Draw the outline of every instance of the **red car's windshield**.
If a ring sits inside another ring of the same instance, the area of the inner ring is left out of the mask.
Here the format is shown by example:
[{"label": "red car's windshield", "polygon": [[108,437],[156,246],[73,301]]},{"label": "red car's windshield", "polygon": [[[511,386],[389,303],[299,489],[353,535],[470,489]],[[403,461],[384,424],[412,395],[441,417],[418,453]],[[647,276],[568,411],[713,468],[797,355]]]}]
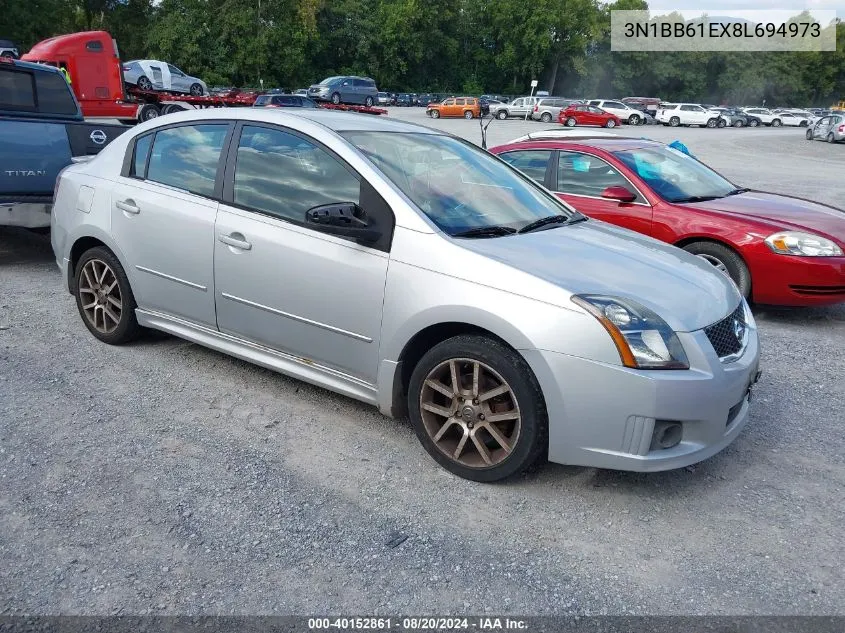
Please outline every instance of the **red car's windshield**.
[{"label": "red car's windshield", "polygon": [[670,202],[692,202],[722,198],[739,192],[736,186],[694,158],[672,148],[656,147],[648,147],[614,152],[615,156],[648,184],[655,193]]}]

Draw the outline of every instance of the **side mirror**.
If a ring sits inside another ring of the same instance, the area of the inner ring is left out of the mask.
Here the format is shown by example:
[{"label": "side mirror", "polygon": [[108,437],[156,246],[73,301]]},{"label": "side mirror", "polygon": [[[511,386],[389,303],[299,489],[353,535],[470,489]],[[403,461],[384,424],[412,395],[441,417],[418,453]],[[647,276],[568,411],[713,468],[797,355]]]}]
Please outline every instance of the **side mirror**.
[{"label": "side mirror", "polygon": [[382,235],[381,231],[371,225],[365,213],[357,204],[350,202],[345,202],[318,206],[306,211],[305,220],[307,225],[315,225],[328,234],[352,238],[361,243],[370,243],[377,242]]},{"label": "side mirror", "polygon": [[636,200],[636,194],[631,191],[626,187],[619,185],[608,187],[602,192],[601,197],[605,199],[614,200],[623,203],[629,203]]}]

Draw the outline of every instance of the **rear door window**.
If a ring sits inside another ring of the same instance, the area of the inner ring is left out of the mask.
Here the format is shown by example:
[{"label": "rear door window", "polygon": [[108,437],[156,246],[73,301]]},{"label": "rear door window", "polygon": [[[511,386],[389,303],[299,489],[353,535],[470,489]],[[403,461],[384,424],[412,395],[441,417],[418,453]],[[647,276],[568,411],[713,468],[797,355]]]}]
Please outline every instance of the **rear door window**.
[{"label": "rear door window", "polygon": [[551,150],[522,150],[509,152],[499,155],[503,160],[540,184],[545,184],[547,168],[551,155]]},{"label": "rear door window", "polygon": [[71,115],[77,114],[77,106],[67,82],[61,74],[53,72],[34,72],[38,101],[39,112],[53,114]]},{"label": "rear door window", "polygon": [[214,193],[216,176],[222,149],[228,129],[228,124],[197,124],[164,129],[156,132],[147,172],[147,180],[175,187],[196,194],[211,197]]}]

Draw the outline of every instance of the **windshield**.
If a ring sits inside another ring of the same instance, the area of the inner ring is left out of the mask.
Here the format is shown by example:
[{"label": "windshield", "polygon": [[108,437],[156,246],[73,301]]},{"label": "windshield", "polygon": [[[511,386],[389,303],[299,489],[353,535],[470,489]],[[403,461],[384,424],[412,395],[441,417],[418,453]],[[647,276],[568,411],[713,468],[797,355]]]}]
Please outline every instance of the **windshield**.
[{"label": "windshield", "polygon": [[339,76],[334,76],[325,79],[318,84],[319,85],[331,85],[336,83],[342,79],[344,78]]},{"label": "windshield", "polygon": [[736,186],[697,160],[679,151],[666,147],[650,147],[614,152],[615,156],[645,181],[654,192],[670,202],[677,202],[721,198],[736,192]]},{"label": "windshield", "polygon": [[469,143],[453,137],[424,133],[350,132],[341,134],[359,150],[442,230],[450,235],[491,227],[503,227],[516,231],[544,217],[555,216],[576,217],[580,215],[499,159]]}]

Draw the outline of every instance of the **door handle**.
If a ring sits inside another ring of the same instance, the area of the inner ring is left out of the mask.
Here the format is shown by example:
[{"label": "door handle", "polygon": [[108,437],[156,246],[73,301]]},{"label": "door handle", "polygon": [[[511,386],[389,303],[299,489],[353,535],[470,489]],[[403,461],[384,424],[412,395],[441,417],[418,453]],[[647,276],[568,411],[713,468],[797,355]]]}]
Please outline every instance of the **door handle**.
[{"label": "door handle", "polygon": [[133,200],[129,199],[124,201],[118,201],[114,204],[117,208],[128,213],[135,214],[140,214],[140,207],[136,206]]},{"label": "door handle", "polygon": [[230,235],[219,235],[219,241],[232,247],[244,250],[251,250],[252,246],[249,242],[244,239],[244,236],[239,233],[234,233]]}]

